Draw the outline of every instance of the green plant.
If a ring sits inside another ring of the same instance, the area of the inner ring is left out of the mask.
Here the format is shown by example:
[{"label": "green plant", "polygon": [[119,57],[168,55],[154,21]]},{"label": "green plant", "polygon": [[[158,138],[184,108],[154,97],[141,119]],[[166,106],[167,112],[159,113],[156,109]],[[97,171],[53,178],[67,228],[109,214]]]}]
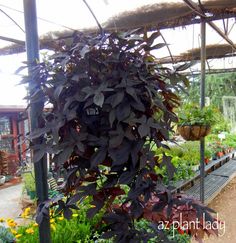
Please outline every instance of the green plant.
[{"label": "green plant", "polygon": [[[210,97],[210,101],[213,106],[218,108],[219,110],[223,111],[223,106],[222,97],[225,96],[235,96],[236,94],[236,77],[235,72],[231,72],[233,73],[215,74],[207,74],[206,77],[206,97]],[[192,81],[189,86],[188,95],[184,94],[184,99],[186,103],[189,102],[199,102],[200,98],[200,79],[199,77],[195,77]]]},{"label": "green plant", "polygon": [[207,146],[206,148],[205,146],[205,151],[204,152],[205,158],[209,159],[212,158],[213,154],[214,156],[214,151],[211,146]]},{"label": "green plant", "polygon": [[212,127],[211,129],[211,133],[215,134],[219,134],[221,132],[229,132],[230,130],[230,125],[229,125],[230,123],[225,119],[223,115],[219,110],[215,109],[215,116],[214,114],[215,119],[215,123]]},{"label": "green plant", "polygon": [[[187,152],[188,154],[188,149],[185,150],[183,146],[185,145],[180,146],[176,145],[172,146],[168,149],[162,148],[154,148],[154,151],[157,157],[162,158],[164,152],[165,156],[166,155],[171,157],[171,162],[176,169],[173,176],[172,181],[176,182],[174,181],[182,180],[190,178],[193,174],[193,172],[190,166],[189,167],[190,162],[186,157]],[[157,166],[156,168],[156,172],[157,174],[162,176],[162,179],[164,183],[165,184],[171,183],[168,177],[167,170],[166,166],[161,167],[161,168]],[[192,154],[190,157],[192,161]],[[195,152],[192,153],[195,155]]]},{"label": "green plant", "polygon": [[7,228],[3,226],[0,225],[0,243],[13,243],[15,239],[14,236],[9,229],[10,228]]},{"label": "green plant", "polygon": [[35,192],[36,191],[35,184],[34,173],[32,172],[28,173],[26,173],[22,174],[23,181],[24,185],[24,189],[25,188],[27,192],[31,191]]},{"label": "green plant", "polygon": [[[185,233],[180,233],[177,229],[172,227],[172,225],[169,229],[167,226],[164,226],[164,232],[168,239],[169,240],[172,242],[172,241],[176,243],[190,243],[191,241],[191,240],[190,236]],[[153,233],[155,235],[153,228],[151,226],[149,221],[143,219],[141,220],[136,222],[136,227],[147,232]],[[154,237],[148,240],[148,243],[154,243],[158,242],[158,236],[154,236]],[[161,229],[161,226],[160,227]]]},{"label": "green plant", "polygon": [[236,149],[236,136],[235,134],[231,134],[228,133],[227,132],[226,137],[223,141],[222,139],[222,144],[232,148]]},{"label": "green plant", "polygon": [[190,243],[191,241],[191,237],[186,233],[185,233],[182,231],[172,227],[169,228],[171,229],[165,230],[165,232],[169,240],[173,241],[177,243]]},{"label": "green plant", "polygon": [[182,106],[178,109],[178,117],[179,119],[178,124],[179,126],[190,125],[203,125],[210,126],[214,125],[216,121],[215,116],[216,110],[210,106],[207,106],[202,109],[200,109],[199,105],[197,105],[192,103],[190,104],[186,104]]},{"label": "green plant", "polygon": [[[62,213],[57,211],[51,211],[50,215],[51,232],[52,242],[62,243],[65,242],[75,242],[86,243],[101,242],[107,243],[111,242],[107,240],[107,241],[100,239],[103,226],[105,225],[101,223],[101,219],[103,215],[102,211],[90,220],[87,216],[88,209],[89,211],[91,198],[88,197],[80,203],[80,207],[79,211],[73,210],[70,220],[65,219]],[[23,242],[32,243],[37,242],[38,236],[38,225],[33,222],[28,225],[18,227],[17,232],[18,238],[17,242]]]},{"label": "green plant", "polygon": [[199,165],[200,161],[199,147],[199,143],[195,141],[188,141],[181,145],[181,146],[184,152],[184,155],[182,157],[182,161],[188,164],[189,165]]}]

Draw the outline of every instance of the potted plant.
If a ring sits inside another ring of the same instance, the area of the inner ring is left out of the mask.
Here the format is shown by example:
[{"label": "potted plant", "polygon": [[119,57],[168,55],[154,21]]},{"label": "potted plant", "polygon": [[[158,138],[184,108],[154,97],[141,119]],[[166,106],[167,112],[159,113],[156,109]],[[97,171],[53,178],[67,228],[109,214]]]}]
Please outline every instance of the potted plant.
[{"label": "potted plant", "polygon": [[188,153],[190,154],[186,154],[183,158],[183,161],[181,162],[188,164],[191,170],[195,172],[199,170],[200,161],[199,163],[199,156],[197,155],[192,154],[194,153]]},{"label": "potted plant", "polygon": [[202,109],[200,109],[198,105],[194,104],[186,104],[179,109],[178,114],[179,121],[178,122],[178,128],[177,126],[178,131],[182,137],[186,140],[194,141],[206,136],[210,133],[210,129],[213,124],[215,123],[214,112],[215,112],[213,108],[209,106]]},{"label": "potted plant", "polygon": [[207,164],[211,161],[209,160],[212,160],[212,156],[214,152],[212,151],[210,147],[207,147],[205,150],[204,154],[204,158],[205,164]]}]

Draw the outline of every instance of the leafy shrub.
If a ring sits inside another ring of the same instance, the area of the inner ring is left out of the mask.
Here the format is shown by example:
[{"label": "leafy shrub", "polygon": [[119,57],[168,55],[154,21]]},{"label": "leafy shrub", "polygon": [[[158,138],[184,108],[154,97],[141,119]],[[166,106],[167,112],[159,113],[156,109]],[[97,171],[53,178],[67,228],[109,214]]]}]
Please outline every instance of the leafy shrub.
[{"label": "leafy shrub", "polygon": [[[98,223],[100,223],[103,213],[98,214],[92,219],[87,218],[87,212],[90,207],[89,203],[91,200],[90,198],[86,198],[80,205],[79,211],[73,210],[70,220],[65,219],[63,215],[52,210],[50,214],[51,234],[52,242],[56,242],[60,243],[67,242],[72,242],[91,243],[96,241],[101,237],[102,225]],[[38,224],[33,222],[26,226],[20,226],[17,231],[17,234],[20,235],[17,242],[22,242],[33,243],[38,241]],[[102,241],[97,242],[103,242]]]},{"label": "leafy shrub", "polygon": [[24,187],[27,191],[36,191],[35,184],[34,173],[32,172],[28,173],[26,173],[22,174],[23,179]]},{"label": "leafy shrub", "polygon": [[9,229],[10,228],[7,228],[3,226],[0,225],[0,243],[13,243],[15,239],[14,236]]}]

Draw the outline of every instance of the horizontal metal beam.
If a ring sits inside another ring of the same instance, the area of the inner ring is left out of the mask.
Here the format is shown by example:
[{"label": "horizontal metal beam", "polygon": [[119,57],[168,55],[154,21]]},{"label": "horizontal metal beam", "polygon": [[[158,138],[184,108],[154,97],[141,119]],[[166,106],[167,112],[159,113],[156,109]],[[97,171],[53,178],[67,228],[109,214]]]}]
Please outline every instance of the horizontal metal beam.
[{"label": "horizontal metal beam", "polygon": [[2,36],[0,36],[0,39],[6,41],[18,44],[22,46],[25,46],[25,41],[18,40],[13,38]]}]

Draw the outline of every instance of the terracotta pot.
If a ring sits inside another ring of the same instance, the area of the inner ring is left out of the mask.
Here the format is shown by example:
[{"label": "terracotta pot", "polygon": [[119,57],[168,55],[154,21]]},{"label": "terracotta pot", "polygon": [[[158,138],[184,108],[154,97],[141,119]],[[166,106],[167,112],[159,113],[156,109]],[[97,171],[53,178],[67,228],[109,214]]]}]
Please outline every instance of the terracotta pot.
[{"label": "terracotta pot", "polygon": [[217,157],[219,157],[219,158],[225,155],[224,154],[223,152],[217,152]]},{"label": "terracotta pot", "polygon": [[200,140],[200,138],[207,136],[210,132],[210,126],[198,125],[186,125],[182,126],[178,126],[178,131],[183,138],[188,141],[193,141]]}]

